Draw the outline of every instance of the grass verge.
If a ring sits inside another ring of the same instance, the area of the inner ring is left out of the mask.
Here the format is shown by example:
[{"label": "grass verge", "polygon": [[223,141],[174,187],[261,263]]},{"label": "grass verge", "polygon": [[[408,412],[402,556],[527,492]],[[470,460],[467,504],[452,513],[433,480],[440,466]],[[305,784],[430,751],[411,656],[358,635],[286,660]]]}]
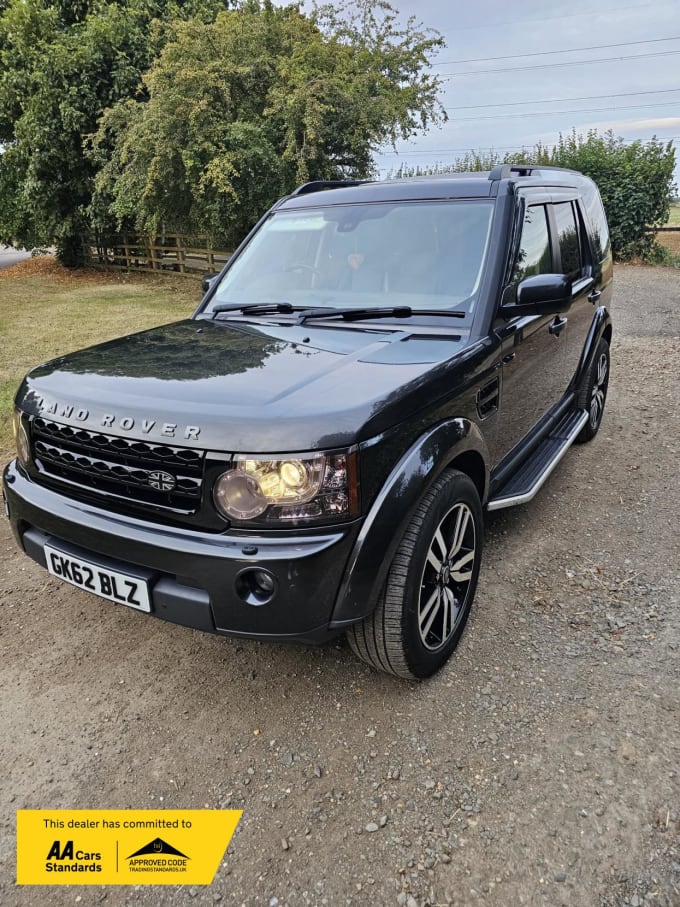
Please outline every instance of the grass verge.
[{"label": "grass verge", "polygon": [[665,251],[664,256],[664,260],[659,263],[677,268],[680,267],[680,232],[662,232],[656,234],[656,239],[658,243]]},{"label": "grass verge", "polygon": [[201,297],[200,283],[166,276],[118,274],[114,276],[94,271],[69,272],[50,257],[29,260],[0,271],[0,440],[0,462],[7,461],[13,450],[11,412],[14,395],[23,376],[30,368],[56,356],[159,324],[181,319],[189,315]]}]

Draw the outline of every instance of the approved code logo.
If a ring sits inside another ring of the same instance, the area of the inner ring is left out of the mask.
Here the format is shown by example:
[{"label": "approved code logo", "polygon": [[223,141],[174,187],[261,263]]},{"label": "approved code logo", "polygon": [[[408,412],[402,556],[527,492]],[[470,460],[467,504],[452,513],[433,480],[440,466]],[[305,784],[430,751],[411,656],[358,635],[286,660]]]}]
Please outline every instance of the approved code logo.
[{"label": "approved code logo", "polygon": [[17,814],[17,884],[85,884],[210,884],[224,855],[242,814],[239,810],[19,810]]},{"label": "approved code logo", "polygon": [[187,871],[188,856],[175,848],[161,838],[156,838],[138,850],[127,858],[128,867],[131,871],[140,872],[150,871],[157,872],[168,872],[183,873]]}]

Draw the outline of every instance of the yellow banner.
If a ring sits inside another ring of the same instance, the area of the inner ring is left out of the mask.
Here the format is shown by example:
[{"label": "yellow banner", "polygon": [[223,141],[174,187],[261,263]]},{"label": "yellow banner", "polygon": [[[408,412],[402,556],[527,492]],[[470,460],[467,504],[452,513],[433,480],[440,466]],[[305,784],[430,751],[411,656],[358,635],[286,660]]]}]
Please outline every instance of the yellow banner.
[{"label": "yellow banner", "polygon": [[240,810],[162,810],[17,810],[17,885],[145,885],[210,885],[242,815]]}]

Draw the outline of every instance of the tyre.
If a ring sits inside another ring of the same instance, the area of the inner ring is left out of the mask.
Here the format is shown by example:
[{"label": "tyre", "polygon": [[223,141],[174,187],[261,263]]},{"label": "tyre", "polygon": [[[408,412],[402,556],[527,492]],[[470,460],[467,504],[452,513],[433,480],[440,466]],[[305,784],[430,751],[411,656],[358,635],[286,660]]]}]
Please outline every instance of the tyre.
[{"label": "tyre", "polygon": [[347,635],[350,646],[360,658],[376,669],[401,677],[412,679],[430,677],[443,666],[457,645],[469,616],[478,580],[483,542],[483,521],[481,504],[476,487],[469,477],[458,471],[448,470],[428,488],[422,498],[399,544],[375,609],[366,619],[350,628]]},{"label": "tyre", "polygon": [[578,404],[590,414],[588,420],[575,440],[578,443],[586,443],[594,438],[600,427],[605,407],[610,371],[610,358],[609,345],[606,340],[601,339],[590,369],[583,385]]}]

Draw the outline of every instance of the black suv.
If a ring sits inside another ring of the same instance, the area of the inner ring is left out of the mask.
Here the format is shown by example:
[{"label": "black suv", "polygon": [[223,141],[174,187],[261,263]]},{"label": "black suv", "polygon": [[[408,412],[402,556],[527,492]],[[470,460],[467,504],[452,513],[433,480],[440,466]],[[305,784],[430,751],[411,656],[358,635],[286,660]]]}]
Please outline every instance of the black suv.
[{"label": "black suv", "polygon": [[344,631],[355,653],[376,668],[407,678],[429,676],[442,666],[457,644],[469,614],[481,564],[484,511],[529,501],[573,442],[590,440],[599,429],[608,385],[612,260],[604,211],[594,182],[572,171],[503,165],[489,173],[379,182],[310,182],[276,204],[252,231],[211,286],[192,318],[89,348],[38,367],[23,381],[16,398],[17,457],[4,472],[6,505],[17,539],[27,554],[64,581],[156,616],[202,630],[260,639],[323,642]]}]

